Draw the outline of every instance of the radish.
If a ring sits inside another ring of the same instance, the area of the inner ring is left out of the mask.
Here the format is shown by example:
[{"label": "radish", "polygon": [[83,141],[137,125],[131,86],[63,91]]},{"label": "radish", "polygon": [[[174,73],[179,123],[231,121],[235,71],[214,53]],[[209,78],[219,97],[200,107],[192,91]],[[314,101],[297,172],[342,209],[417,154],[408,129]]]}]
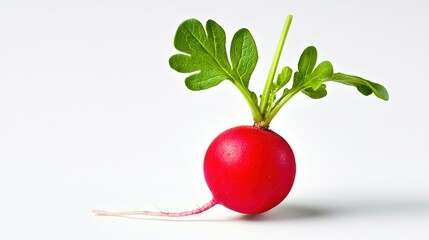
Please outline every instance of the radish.
[{"label": "radish", "polygon": [[214,197],[214,201],[232,210],[247,214],[255,214],[264,212],[274,207],[284,200],[291,189],[295,178],[295,159],[291,148],[287,142],[279,135],[272,131],[251,126],[240,126],[228,130],[219,135],[211,144],[207,151],[204,162],[204,172],[206,181]]},{"label": "radish", "polygon": [[[379,98],[387,101],[389,97],[387,90],[380,84],[352,75],[334,72],[332,64],[327,60],[317,64],[317,49],[313,46],[307,47],[303,52],[298,62],[298,70],[293,72],[292,68],[285,65],[274,80],[282,50],[292,21],[292,16],[288,15],[273,60],[263,92],[258,100],[257,95],[249,89],[249,81],[258,60],[258,54],[255,42],[249,30],[243,28],[236,32],[231,43],[229,58],[225,47],[226,37],[224,30],[213,20],[207,20],[206,29],[197,19],[189,19],[180,24],[175,36],[174,45],[181,53],[173,55],[169,61],[171,67],[180,73],[193,73],[185,79],[186,86],[193,91],[204,90],[215,86],[228,79],[241,93],[250,107],[254,122],[253,126],[238,126],[225,131],[215,138],[208,148],[204,160],[204,173],[207,184],[213,195],[212,201],[194,210],[175,213],[142,211],[118,212],[111,212],[100,210],[93,210],[97,215],[112,216],[141,215],[175,217],[187,216],[201,213],[219,204],[237,212],[245,214],[260,214],[273,208],[284,200],[293,186],[296,172],[295,158],[291,147],[280,135],[269,129],[270,123],[282,107],[297,93],[303,93],[313,99],[323,98],[327,95],[326,82],[336,82],[355,87],[361,93],[366,96],[373,93]],[[292,78],[292,86],[286,87]]]}]

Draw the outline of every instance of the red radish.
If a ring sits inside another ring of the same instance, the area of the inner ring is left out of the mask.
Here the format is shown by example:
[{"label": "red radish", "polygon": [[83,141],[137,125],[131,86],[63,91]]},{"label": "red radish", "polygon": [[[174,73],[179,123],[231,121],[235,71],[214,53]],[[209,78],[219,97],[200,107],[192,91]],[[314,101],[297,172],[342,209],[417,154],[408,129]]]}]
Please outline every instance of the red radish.
[{"label": "red radish", "polygon": [[216,137],[209,147],[206,153],[204,163],[204,172],[206,181],[217,203],[221,204],[230,209],[241,213],[250,214],[262,213],[276,206],[285,199],[292,187],[294,181],[296,169],[295,164],[295,159],[291,147],[281,136],[270,130],[249,126],[240,126],[227,130]]},{"label": "red radish", "polygon": [[[327,93],[325,83],[330,81],[356,87],[358,91],[367,96],[373,93],[378,97],[387,101],[389,97],[387,90],[381,85],[356,76],[333,72],[332,64],[326,60],[316,66],[317,58],[317,51],[315,47],[311,46],[305,49],[298,62],[298,71],[294,72],[287,66],[282,69],[275,82],[274,77],[286,37],[292,20],[292,16],[288,16],[274,57],[264,89],[260,99],[248,88],[250,77],[256,65],[258,58],[256,46],[252,36],[247,29],[241,29],[234,36],[232,41],[229,61],[225,46],[225,32],[217,23],[211,20],[207,21],[206,30],[199,21],[192,19],[187,20],[180,25],[176,33],[174,42],[175,48],[185,54],[177,54],[172,56],[169,61],[171,67],[181,73],[194,73],[185,79],[185,83],[188,88],[195,91],[207,89],[215,86],[225,80],[231,81],[243,95],[251,110],[255,126],[241,126],[229,129],[215,138],[208,148],[204,160],[204,173],[207,184],[213,195],[213,199],[205,205],[194,210],[175,213],[142,211],[122,212],[110,212],[98,210],[93,210],[96,214],[109,216],[142,215],[177,217],[198,214],[205,211],[218,204],[222,205],[234,211],[246,214],[258,214],[269,210],[281,203],[291,190],[295,178],[296,168],[294,155],[290,146],[282,137],[269,129],[269,124],[284,105],[296,94],[301,92],[314,99],[325,97]],[[286,87],[293,75],[293,83],[290,89]]]}]

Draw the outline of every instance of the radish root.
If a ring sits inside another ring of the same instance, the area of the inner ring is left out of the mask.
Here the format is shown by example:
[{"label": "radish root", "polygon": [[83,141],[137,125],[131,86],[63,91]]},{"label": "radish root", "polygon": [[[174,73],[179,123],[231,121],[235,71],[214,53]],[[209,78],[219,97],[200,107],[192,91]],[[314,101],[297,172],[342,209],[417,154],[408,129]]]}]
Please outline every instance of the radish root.
[{"label": "radish root", "polygon": [[196,209],[188,211],[178,212],[167,212],[159,211],[161,212],[143,211],[135,211],[117,212],[113,212],[102,210],[93,209],[92,212],[96,214],[98,216],[128,216],[137,215],[150,216],[171,217],[181,217],[199,214],[206,211],[216,205],[217,205],[216,199],[212,199],[211,201],[201,207],[199,207]]}]

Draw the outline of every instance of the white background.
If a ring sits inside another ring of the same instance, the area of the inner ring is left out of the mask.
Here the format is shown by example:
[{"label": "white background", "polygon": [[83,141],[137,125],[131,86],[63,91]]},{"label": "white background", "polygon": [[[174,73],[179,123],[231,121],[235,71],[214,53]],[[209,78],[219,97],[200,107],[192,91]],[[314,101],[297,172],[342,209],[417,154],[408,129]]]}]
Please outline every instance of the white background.
[{"label": "white background", "polygon": [[[358,1],[223,1],[95,1],[23,1],[1,0],[0,9],[0,238],[9,240],[24,239],[231,239],[427,239],[429,234],[429,161],[427,154],[429,135],[427,97],[429,82],[427,75],[429,48],[429,3],[423,0],[393,1],[362,0]],[[294,188],[283,203],[268,213],[252,217],[247,217],[218,206],[201,215],[175,220],[94,217],[89,209],[130,210],[138,209],[172,211],[192,209],[210,200],[211,194],[205,183],[202,167],[205,151],[211,140],[221,132],[233,126],[252,123],[247,104],[232,84],[225,82],[207,91],[191,92],[182,84],[186,75],[175,72],[168,67],[168,58],[177,51],[173,47],[174,32],[181,21],[191,17],[204,21],[212,18],[225,28],[229,43],[235,31],[242,27],[250,29],[257,43],[260,58],[250,86],[259,93],[262,89],[286,14],[293,14],[294,18],[280,65],[291,65],[295,69],[300,52],[309,45],[316,45],[321,60],[330,60],[337,71],[358,75],[384,84],[392,97],[387,103],[372,96],[364,97],[351,87],[329,84],[327,98],[315,101],[302,95],[296,97],[278,114],[271,127],[285,138],[294,149],[297,162],[297,176]]]}]

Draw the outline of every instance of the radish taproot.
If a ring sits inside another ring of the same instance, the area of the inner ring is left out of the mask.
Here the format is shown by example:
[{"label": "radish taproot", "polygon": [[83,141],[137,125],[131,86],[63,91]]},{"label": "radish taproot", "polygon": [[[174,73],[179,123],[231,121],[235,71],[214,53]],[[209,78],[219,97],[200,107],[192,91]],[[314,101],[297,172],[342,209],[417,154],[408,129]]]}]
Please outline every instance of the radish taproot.
[{"label": "radish taproot", "polygon": [[[207,184],[213,195],[212,201],[194,210],[175,213],[146,211],[112,212],[100,210],[93,210],[97,215],[112,216],[140,215],[178,217],[199,214],[219,204],[237,212],[248,214],[258,214],[268,211],[282,202],[291,190],[295,177],[296,170],[294,154],[289,144],[280,135],[269,129],[270,123],[282,107],[297,93],[303,93],[313,99],[323,98],[327,95],[326,82],[335,82],[354,87],[365,96],[373,94],[384,101],[390,99],[387,90],[381,85],[357,76],[334,72],[332,64],[327,60],[317,64],[317,49],[313,46],[307,47],[300,56],[296,72],[287,66],[283,67],[275,80],[278,64],[293,17],[288,15],[270,68],[263,92],[258,100],[257,95],[249,89],[249,81],[258,60],[258,54],[255,42],[249,30],[244,28],[237,31],[231,42],[229,60],[225,46],[226,38],[224,30],[213,20],[207,20],[206,29],[197,19],[188,19],[179,26],[174,39],[174,47],[183,53],[173,55],[169,61],[170,67],[181,73],[193,73],[185,79],[185,85],[192,91],[204,90],[215,86],[227,79],[242,93],[250,108],[254,122],[253,126],[238,126],[221,133],[209,146],[204,159],[204,174]],[[292,78],[292,86],[286,87]]]}]

